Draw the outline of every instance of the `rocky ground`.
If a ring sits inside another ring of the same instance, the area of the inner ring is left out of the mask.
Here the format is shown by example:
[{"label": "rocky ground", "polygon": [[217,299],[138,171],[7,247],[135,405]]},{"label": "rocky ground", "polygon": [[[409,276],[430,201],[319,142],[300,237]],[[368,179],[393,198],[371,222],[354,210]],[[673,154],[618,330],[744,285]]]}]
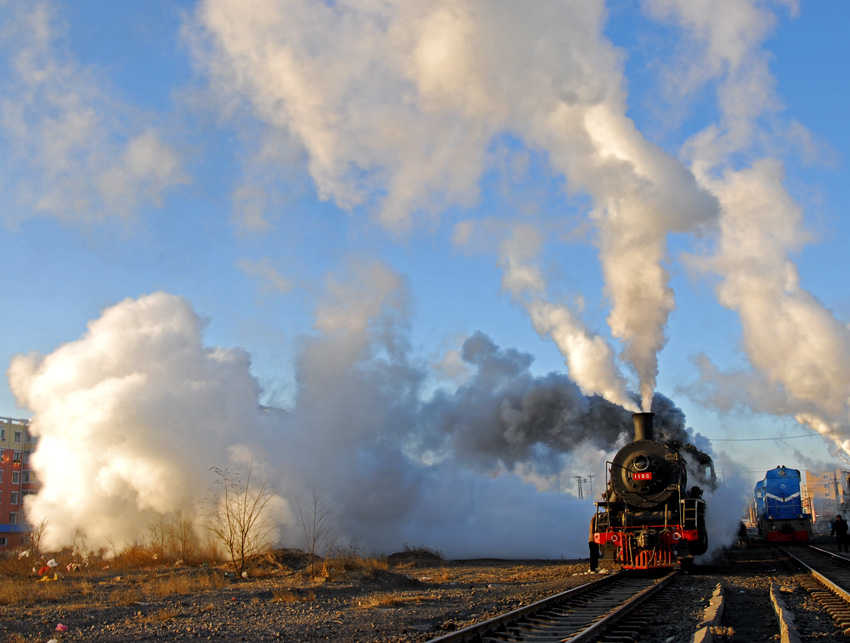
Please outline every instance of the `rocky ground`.
[{"label": "rocky ground", "polygon": [[205,568],[128,572],[84,572],[44,583],[29,581],[28,595],[4,602],[0,595],[0,639],[11,641],[165,641],[190,640],[241,641],[355,641],[384,642],[423,641],[587,581],[588,564],[580,561],[444,561],[432,555],[410,553],[393,556],[384,561],[345,561],[317,567],[313,578],[303,557],[291,554],[252,568],[246,580]]},{"label": "rocky ground", "polygon": [[[208,568],[183,568],[125,572],[102,570],[69,574],[54,582],[16,581],[21,589],[17,595],[7,586],[0,594],[0,641],[177,641],[181,640],[401,642],[424,641],[591,580],[586,561],[444,561],[427,552],[406,552],[380,561],[340,560],[317,566],[311,575],[305,558],[293,552],[283,552],[252,567],[246,579]],[[777,561],[765,547],[732,548],[714,561],[695,566],[679,586],[673,608],[665,611],[665,619],[681,627],[667,630],[664,639],[691,631],[713,587],[720,582],[729,596],[725,629],[716,640],[737,641],[770,640],[775,629],[766,595],[770,582],[782,583],[790,609],[801,612],[797,619],[807,636],[825,643],[845,639],[829,618],[794,581],[798,571],[787,562]]]}]

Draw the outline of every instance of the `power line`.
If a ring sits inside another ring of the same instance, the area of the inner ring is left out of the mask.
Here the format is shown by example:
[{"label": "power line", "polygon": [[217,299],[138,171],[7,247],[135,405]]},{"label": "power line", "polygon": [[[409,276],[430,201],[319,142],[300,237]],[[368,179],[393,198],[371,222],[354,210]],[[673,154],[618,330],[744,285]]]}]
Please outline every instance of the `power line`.
[{"label": "power line", "polygon": [[816,433],[811,433],[811,434],[792,436],[782,436],[766,438],[745,438],[731,439],[713,438],[709,438],[712,442],[725,441],[770,441],[801,438],[818,437],[825,437]]}]

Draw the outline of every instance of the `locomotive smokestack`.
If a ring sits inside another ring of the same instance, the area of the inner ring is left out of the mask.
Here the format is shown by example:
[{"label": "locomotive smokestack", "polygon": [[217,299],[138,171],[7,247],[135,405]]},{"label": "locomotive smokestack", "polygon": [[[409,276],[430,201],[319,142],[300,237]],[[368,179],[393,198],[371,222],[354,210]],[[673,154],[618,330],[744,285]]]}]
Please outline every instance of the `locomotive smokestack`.
[{"label": "locomotive smokestack", "polygon": [[654,436],[653,413],[635,413],[632,415],[634,424],[635,441],[642,440],[654,440]]}]

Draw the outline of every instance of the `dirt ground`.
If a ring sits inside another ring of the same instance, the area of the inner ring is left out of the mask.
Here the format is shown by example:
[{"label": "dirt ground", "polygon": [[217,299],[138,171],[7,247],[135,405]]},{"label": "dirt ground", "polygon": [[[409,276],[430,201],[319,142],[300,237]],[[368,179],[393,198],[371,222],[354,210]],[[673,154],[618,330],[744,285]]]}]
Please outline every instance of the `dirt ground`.
[{"label": "dirt ground", "polygon": [[187,640],[240,641],[358,641],[381,642],[424,641],[590,580],[587,561],[444,561],[434,556],[411,553],[394,555],[382,561],[333,561],[310,568],[303,556],[290,551],[254,565],[244,579],[202,566],[123,572],[105,570],[70,573],[55,581],[17,580],[21,588],[17,595],[8,588],[0,595],[0,641],[164,641]]}]

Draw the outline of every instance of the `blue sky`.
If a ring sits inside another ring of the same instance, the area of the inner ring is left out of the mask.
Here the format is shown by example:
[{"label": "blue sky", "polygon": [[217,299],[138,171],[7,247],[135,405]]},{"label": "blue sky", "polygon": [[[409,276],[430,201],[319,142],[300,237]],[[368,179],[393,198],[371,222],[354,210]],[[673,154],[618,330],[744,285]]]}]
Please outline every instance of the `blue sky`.
[{"label": "blue sky", "polygon": [[[481,331],[500,347],[533,355],[532,373],[568,375],[585,394],[600,394],[615,402],[657,391],[685,410],[689,426],[714,441],[714,450],[744,469],[837,463],[849,442],[850,304],[844,273],[847,225],[850,82],[847,71],[850,6],[841,0],[704,2],[664,0],[525,4],[474,2],[152,2],[0,3],[0,187],[6,312],[0,318],[0,359],[8,369],[19,355],[47,355],[82,338],[104,310],[160,291],[182,297],[205,322],[203,346],[246,350],[262,403],[285,408],[296,404],[305,341],[355,322],[369,293],[385,293],[365,275],[391,276],[406,305],[393,319],[408,356],[427,375],[422,395],[463,382],[464,370],[452,370],[464,340]],[[0,414],[17,418],[47,412],[28,381],[8,382],[0,390]],[[774,444],[765,438],[810,435]],[[327,325],[329,300],[337,317]]]}]

